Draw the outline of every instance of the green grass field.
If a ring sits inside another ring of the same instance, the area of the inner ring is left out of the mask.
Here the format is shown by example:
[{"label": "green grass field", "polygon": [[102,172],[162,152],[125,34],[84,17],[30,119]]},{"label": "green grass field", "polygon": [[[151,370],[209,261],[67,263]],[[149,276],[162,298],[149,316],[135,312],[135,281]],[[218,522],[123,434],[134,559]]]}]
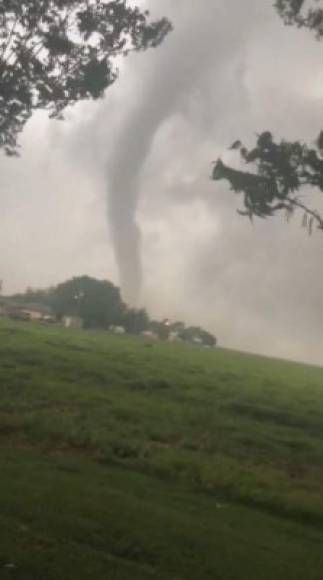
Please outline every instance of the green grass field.
[{"label": "green grass field", "polygon": [[143,339],[41,326],[2,319],[0,325],[0,578],[26,580],[144,580],[148,579],[169,580],[323,580],[323,369],[225,351],[161,343],[149,347]]}]

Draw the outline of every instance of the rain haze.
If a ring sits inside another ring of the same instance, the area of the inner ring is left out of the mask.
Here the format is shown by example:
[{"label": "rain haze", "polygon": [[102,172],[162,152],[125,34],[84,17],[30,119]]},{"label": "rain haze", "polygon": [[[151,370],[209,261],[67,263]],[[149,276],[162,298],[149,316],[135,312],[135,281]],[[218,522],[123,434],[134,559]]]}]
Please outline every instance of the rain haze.
[{"label": "rain haze", "polygon": [[211,181],[212,161],[221,156],[228,160],[227,149],[236,138],[252,143],[257,132],[270,128],[277,137],[313,141],[322,125],[323,78],[322,73],[323,46],[308,33],[284,26],[273,9],[271,0],[204,0],[153,0],[145,2],[153,15],[169,16],[175,28],[160,48],[129,57],[121,67],[119,79],[100,102],[79,105],[66,113],[66,122],[49,121],[43,113],[37,114],[27,126],[21,140],[21,156],[19,160],[0,157],[2,183],[1,272],[5,293],[22,292],[27,286],[46,287],[75,275],[86,274],[120,283],[124,298],[131,304],[145,306],[152,317],[165,317],[203,326],[215,334],[222,346],[322,364],[323,276],[321,270],[323,234],[306,235],[297,216],[288,226],[280,219],[250,222],[236,213],[242,199],[233,195],[225,184]]}]

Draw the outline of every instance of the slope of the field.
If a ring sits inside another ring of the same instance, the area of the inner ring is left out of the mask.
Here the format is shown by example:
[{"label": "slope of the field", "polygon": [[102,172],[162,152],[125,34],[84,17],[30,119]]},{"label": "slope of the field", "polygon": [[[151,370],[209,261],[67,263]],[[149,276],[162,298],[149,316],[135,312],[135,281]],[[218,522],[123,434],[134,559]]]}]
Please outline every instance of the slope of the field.
[{"label": "slope of the field", "polygon": [[161,343],[148,345],[143,339],[113,336],[107,333],[71,332],[55,327],[47,328],[27,323],[19,324],[2,319],[0,325],[0,577],[24,580],[83,580],[87,579],[142,580],[153,578],[161,580],[322,580],[323,565],[323,369],[224,351]]}]

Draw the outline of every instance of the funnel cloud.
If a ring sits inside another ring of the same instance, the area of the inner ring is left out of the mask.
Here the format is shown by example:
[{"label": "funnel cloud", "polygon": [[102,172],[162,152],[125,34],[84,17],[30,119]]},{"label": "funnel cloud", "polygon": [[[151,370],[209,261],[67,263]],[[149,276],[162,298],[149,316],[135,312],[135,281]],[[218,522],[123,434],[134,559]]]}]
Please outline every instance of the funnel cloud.
[{"label": "funnel cloud", "polygon": [[[139,300],[142,281],[141,234],[137,219],[137,208],[140,196],[142,171],[153,145],[154,137],[163,123],[171,116],[186,109],[193,96],[199,89],[207,74],[220,75],[221,61],[221,44],[226,39],[218,23],[225,18],[223,7],[219,1],[207,10],[194,0],[186,0],[185,4],[172,1],[152,3],[152,10],[159,7],[174,22],[175,30],[166,40],[164,46],[160,47],[151,58],[154,66],[139,69],[137,81],[140,85],[133,88],[136,104],[130,108],[115,140],[113,153],[109,161],[108,176],[108,188],[109,192],[108,215],[117,262],[119,267],[121,287],[126,298],[136,305]],[[246,29],[239,33],[237,27],[235,40],[231,37],[232,51],[246,33]],[[218,113],[214,109],[214,117]]]}]

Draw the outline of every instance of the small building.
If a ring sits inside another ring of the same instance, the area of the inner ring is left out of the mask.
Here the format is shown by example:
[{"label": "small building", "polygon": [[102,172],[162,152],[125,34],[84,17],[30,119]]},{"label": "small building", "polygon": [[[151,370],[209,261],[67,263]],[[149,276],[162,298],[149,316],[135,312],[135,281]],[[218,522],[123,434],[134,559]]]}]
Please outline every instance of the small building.
[{"label": "small building", "polygon": [[3,315],[13,319],[16,320],[22,320],[26,321],[30,320],[30,319],[27,313],[25,312],[21,306],[17,306],[12,304],[7,304],[9,305],[4,306],[2,312]]},{"label": "small building", "polygon": [[68,315],[63,317],[62,321],[65,328],[81,329],[83,326],[83,319],[77,316]]},{"label": "small building", "polygon": [[27,304],[15,302],[8,300],[1,301],[0,307],[0,314],[15,319],[19,320],[36,321],[41,321],[48,317],[54,318],[52,312],[50,308],[44,305],[40,304]]},{"label": "small building", "polygon": [[116,334],[122,335],[126,333],[126,331],[124,327],[122,326],[117,326],[113,325],[109,327],[109,330],[115,333]]},{"label": "small building", "polygon": [[159,337],[158,336],[155,332],[148,330],[146,330],[141,332],[141,336],[147,339],[152,340],[158,340]]},{"label": "small building", "polygon": [[26,303],[11,299],[10,297],[0,297],[0,316],[4,316],[18,321],[51,322],[56,322],[56,318],[53,314],[52,310],[48,305],[33,303]]},{"label": "small building", "polygon": [[171,342],[183,342],[183,341],[178,332],[174,331],[171,331],[168,337],[168,341]]},{"label": "small building", "polygon": [[42,322],[44,322],[50,324],[58,322],[54,315],[45,315],[44,317],[43,315]]},{"label": "small building", "polygon": [[36,307],[22,307],[21,312],[24,317],[29,320],[34,321],[41,321],[47,314],[47,310],[44,311],[44,309]]}]

